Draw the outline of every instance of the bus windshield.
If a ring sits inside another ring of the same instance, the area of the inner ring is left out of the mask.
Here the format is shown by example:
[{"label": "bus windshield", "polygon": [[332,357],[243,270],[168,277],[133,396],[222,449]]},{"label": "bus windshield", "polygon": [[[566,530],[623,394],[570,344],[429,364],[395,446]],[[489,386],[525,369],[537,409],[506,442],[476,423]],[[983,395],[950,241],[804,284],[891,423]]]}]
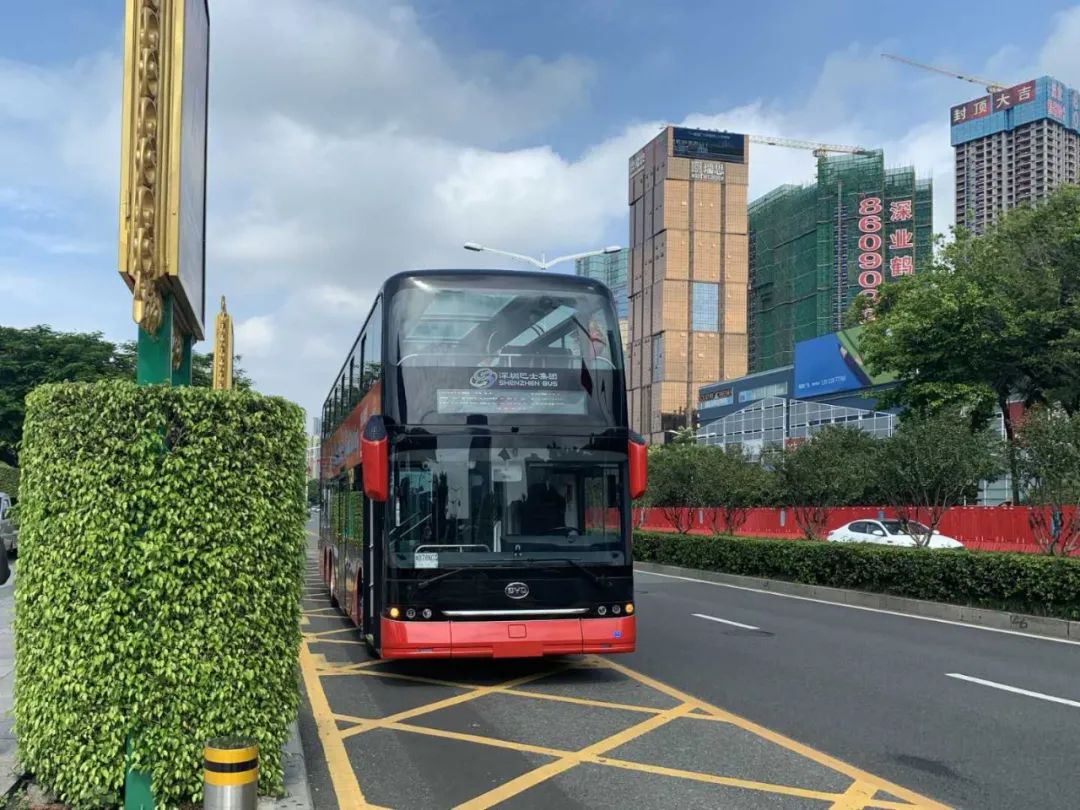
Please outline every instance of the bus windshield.
[{"label": "bus windshield", "polygon": [[621,516],[625,456],[613,450],[586,448],[571,440],[536,437],[443,437],[431,437],[422,449],[408,449],[395,453],[392,462],[392,488],[389,514],[389,564],[405,568],[442,568],[480,564],[568,560],[584,563],[625,565],[627,560]]},{"label": "bus windshield", "polygon": [[429,276],[410,279],[392,295],[388,312],[388,413],[403,424],[464,424],[472,417],[541,425],[552,419],[609,424],[619,421],[624,407],[621,344],[610,295],[591,287],[557,278],[548,283],[534,278],[496,277],[498,286],[480,286],[475,279]]},{"label": "bus windshield", "polygon": [[610,298],[586,288],[478,290],[459,279],[417,279],[394,296],[392,334],[398,336],[392,361],[400,365],[456,365],[504,368],[579,368],[583,362],[588,368],[613,367],[618,360],[614,344],[619,329],[612,319]]}]

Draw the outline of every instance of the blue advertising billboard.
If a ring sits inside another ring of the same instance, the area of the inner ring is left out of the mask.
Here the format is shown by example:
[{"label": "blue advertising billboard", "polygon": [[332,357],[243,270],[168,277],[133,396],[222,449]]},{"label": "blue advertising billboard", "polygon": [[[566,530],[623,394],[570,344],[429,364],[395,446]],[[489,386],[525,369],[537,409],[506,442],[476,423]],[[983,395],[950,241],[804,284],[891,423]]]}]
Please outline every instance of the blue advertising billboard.
[{"label": "blue advertising billboard", "polygon": [[887,383],[895,380],[895,375],[888,373],[873,375],[866,366],[859,349],[858,339],[863,327],[857,327],[795,343],[794,373],[795,397],[802,398],[837,392],[851,391]]},{"label": "blue advertising billboard", "polygon": [[673,139],[672,152],[673,157],[681,157],[741,163],[745,161],[745,138],[743,134],[706,130],[673,127],[672,132]]}]

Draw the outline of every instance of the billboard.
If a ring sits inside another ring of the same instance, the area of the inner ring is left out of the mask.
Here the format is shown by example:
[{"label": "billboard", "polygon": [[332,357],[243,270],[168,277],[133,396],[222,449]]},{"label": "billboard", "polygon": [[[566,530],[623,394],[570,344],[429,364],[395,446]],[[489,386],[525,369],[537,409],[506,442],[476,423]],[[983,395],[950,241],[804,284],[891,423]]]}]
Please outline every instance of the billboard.
[{"label": "billboard", "polygon": [[173,153],[175,186],[171,189],[176,235],[172,243],[175,247],[175,261],[168,265],[177,300],[183,310],[182,314],[194,334],[201,336],[205,319],[205,234],[209,32],[207,0],[182,0],[176,13],[183,26],[174,45],[181,80],[178,87],[179,100],[174,99],[174,114],[179,110],[178,120],[174,119]]},{"label": "billboard", "polygon": [[857,390],[894,381],[896,375],[889,373],[874,375],[866,366],[859,348],[859,337],[864,327],[855,327],[796,343],[795,348],[794,375],[795,397],[802,398],[831,393]]},{"label": "billboard", "polygon": [[672,127],[673,146],[671,154],[675,157],[681,157],[741,163],[745,162],[745,136],[741,134],[717,131]]},{"label": "billboard", "polygon": [[133,317],[148,333],[155,334],[163,322],[163,293],[168,285],[176,305],[174,323],[182,328],[177,332],[202,340],[205,309],[205,209],[209,27],[207,0],[158,0],[154,3],[126,0],[121,149],[119,271],[133,293]]}]

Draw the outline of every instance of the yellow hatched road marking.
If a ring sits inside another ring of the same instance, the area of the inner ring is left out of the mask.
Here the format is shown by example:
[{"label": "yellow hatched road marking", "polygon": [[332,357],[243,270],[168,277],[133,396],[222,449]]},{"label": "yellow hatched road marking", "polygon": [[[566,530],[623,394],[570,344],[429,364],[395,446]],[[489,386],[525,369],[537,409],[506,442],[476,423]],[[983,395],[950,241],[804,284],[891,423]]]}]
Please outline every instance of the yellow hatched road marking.
[{"label": "yellow hatched road marking", "polygon": [[314,659],[306,644],[302,644],[300,652],[300,666],[312,711],[339,807],[346,808],[364,808],[368,807],[349,759],[342,736],[338,732],[330,706],[315,669]]},{"label": "yellow hatched road marking", "polygon": [[323,631],[313,634],[309,633],[303,635],[306,642],[319,641],[328,636],[344,632],[354,632],[358,629],[353,625],[347,626],[327,631]]},{"label": "yellow hatched road marking", "polygon": [[869,804],[876,807],[881,805],[873,801],[873,797],[877,790],[876,786],[868,783],[856,780],[831,806],[830,810],[862,810]]},{"label": "yellow hatched road marking", "polygon": [[[703,701],[697,699],[677,689],[608,659],[606,665],[646,685],[675,697],[680,697],[744,730],[817,763],[848,776],[857,782],[872,785],[927,810],[948,810],[947,806],[880,778],[844,762]],[[887,806],[879,801],[881,807]]]},{"label": "yellow hatched road marking", "polygon": [[576,766],[584,758],[600,754],[624,744],[692,711],[693,705],[684,703],[630,727],[574,753],[530,771],[462,804],[457,806],[457,810],[480,810],[494,806]]},{"label": "yellow hatched road marking", "polygon": [[343,739],[413,717],[447,708],[527,683],[544,677],[564,668],[560,666],[553,669],[520,677],[498,684],[475,688],[471,691],[410,709],[382,718],[371,720],[356,718],[359,722],[357,726],[345,729],[340,732]]}]

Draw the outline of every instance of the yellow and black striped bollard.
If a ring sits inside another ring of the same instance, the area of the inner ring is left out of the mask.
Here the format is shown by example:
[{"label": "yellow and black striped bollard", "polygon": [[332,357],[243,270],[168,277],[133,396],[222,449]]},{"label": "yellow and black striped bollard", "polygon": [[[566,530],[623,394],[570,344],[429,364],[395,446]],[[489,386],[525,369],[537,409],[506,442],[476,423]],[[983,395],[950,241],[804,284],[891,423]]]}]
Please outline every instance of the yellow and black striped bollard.
[{"label": "yellow and black striped bollard", "polygon": [[258,783],[258,747],[250,741],[231,739],[217,739],[207,742],[204,752],[204,810],[255,810],[257,805]]}]

